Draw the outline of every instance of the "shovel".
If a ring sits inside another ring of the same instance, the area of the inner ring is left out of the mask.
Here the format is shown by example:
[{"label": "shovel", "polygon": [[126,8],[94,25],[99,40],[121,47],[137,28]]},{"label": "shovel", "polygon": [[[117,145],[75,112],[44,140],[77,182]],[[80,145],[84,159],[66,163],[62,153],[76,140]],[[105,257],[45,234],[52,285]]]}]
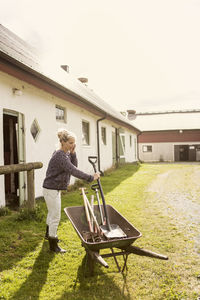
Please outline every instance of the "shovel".
[{"label": "shovel", "polygon": [[91,187],[91,189],[95,191],[97,199],[99,209],[101,221],[101,224],[104,225],[104,220],[102,210],[100,203],[99,195],[98,190],[99,187],[98,184],[93,184]]},{"label": "shovel", "polygon": [[[100,227],[103,233],[108,239],[115,238],[123,238],[127,236],[119,226],[120,225],[114,224],[110,224],[110,222],[108,216],[106,204],[102,188],[101,184],[100,179],[97,179],[97,181],[101,196],[104,210],[105,215],[106,223],[105,225],[101,225]],[[89,156],[88,159],[91,164],[92,164],[95,173],[97,172],[96,165],[97,160],[97,156]]]}]

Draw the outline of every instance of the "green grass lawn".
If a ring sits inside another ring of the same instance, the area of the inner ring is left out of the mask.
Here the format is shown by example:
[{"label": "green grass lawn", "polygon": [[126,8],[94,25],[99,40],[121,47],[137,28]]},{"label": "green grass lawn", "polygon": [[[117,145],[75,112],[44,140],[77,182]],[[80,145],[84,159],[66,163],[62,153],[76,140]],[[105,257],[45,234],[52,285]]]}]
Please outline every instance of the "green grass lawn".
[{"label": "green grass lawn", "polygon": [[[108,270],[96,264],[93,277],[88,276],[85,251],[80,240],[63,210],[63,207],[83,205],[82,198],[78,189],[64,194],[62,198],[62,217],[58,232],[61,247],[67,249],[67,254],[55,254],[49,251],[48,241],[44,240],[46,209],[43,199],[38,200],[37,209],[33,214],[26,214],[26,211],[18,212],[13,212],[9,215],[0,217],[0,299],[24,300],[35,299],[55,300],[74,299],[86,300],[99,299],[125,299],[129,300],[158,299],[162,300],[167,299],[196,299],[200,293],[200,281],[197,277],[200,272],[200,257],[198,253],[200,248],[195,249],[195,237],[200,235],[200,229],[195,227],[189,232],[186,224],[181,224],[175,216],[167,212],[168,207],[164,200],[164,193],[158,198],[156,192],[149,188],[159,175],[169,172],[177,172],[186,174],[182,183],[185,190],[193,196],[193,201],[200,201],[200,188],[193,182],[187,185],[195,171],[200,172],[200,165],[164,164],[145,164],[139,165],[127,164],[114,171],[106,173],[101,180],[107,204],[111,204],[116,209],[133,225],[143,234],[135,243],[136,246],[169,256],[169,260],[165,261],[131,254],[128,258],[128,269],[123,274],[119,273],[113,258],[105,259],[109,266]],[[123,266],[123,256],[118,258],[119,264]],[[92,193],[89,185],[84,184],[89,190],[89,198]]]}]

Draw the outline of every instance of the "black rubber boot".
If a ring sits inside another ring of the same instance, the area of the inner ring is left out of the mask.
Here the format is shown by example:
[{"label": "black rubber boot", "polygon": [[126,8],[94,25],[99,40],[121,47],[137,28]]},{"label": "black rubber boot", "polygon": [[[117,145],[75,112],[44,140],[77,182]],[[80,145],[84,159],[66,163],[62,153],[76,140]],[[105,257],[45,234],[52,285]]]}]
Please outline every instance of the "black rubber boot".
[{"label": "black rubber boot", "polygon": [[63,249],[58,246],[58,238],[52,237],[50,237],[48,238],[49,242],[50,250],[57,253],[64,253],[67,251]]},{"label": "black rubber boot", "polygon": [[46,228],[45,239],[48,240],[49,236],[49,226],[47,224]]},{"label": "black rubber boot", "polygon": [[[44,237],[47,241],[49,238],[49,225],[46,225],[46,230],[45,237]],[[58,244],[59,242],[61,241],[57,239]]]}]

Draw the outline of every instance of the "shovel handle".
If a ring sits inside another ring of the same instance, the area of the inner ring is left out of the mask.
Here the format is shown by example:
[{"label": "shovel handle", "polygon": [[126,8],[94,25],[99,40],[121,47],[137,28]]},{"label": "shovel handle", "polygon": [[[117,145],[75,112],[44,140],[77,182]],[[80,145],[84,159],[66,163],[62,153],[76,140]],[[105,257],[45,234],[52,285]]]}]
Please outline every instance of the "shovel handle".
[{"label": "shovel handle", "polygon": [[[108,216],[105,200],[101,184],[100,180],[98,177],[97,181],[99,188],[103,204],[105,217],[106,219],[106,224],[108,231],[111,231],[111,227],[110,222]],[[89,155],[88,160],[92,165],[94,169],[95,174],[97,172],[96,165],[97,160],[97,156],[90,156]]]},{"label": "shovel handle", "polygon": [[96,165],[97,160],[97,156],[90,156],[89,155],[88,160],[92,165],[94,169],[95,174],[97,172]]}]

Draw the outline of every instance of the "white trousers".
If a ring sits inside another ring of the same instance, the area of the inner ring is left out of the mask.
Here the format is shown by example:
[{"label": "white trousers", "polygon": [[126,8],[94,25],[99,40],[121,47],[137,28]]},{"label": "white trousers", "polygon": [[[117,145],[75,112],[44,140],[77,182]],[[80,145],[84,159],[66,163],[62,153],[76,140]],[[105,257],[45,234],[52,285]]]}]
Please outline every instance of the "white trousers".
[{"label": "white trousers", "polygon": [[47,216],[46,223],[49,227],[49,236],[52,237],[57,237],[57,229],[60,221],[61,215],[61,191],[56,190],[52,190],[44,188],[43,189],[43,195],[47,206],[48,212]]}]

